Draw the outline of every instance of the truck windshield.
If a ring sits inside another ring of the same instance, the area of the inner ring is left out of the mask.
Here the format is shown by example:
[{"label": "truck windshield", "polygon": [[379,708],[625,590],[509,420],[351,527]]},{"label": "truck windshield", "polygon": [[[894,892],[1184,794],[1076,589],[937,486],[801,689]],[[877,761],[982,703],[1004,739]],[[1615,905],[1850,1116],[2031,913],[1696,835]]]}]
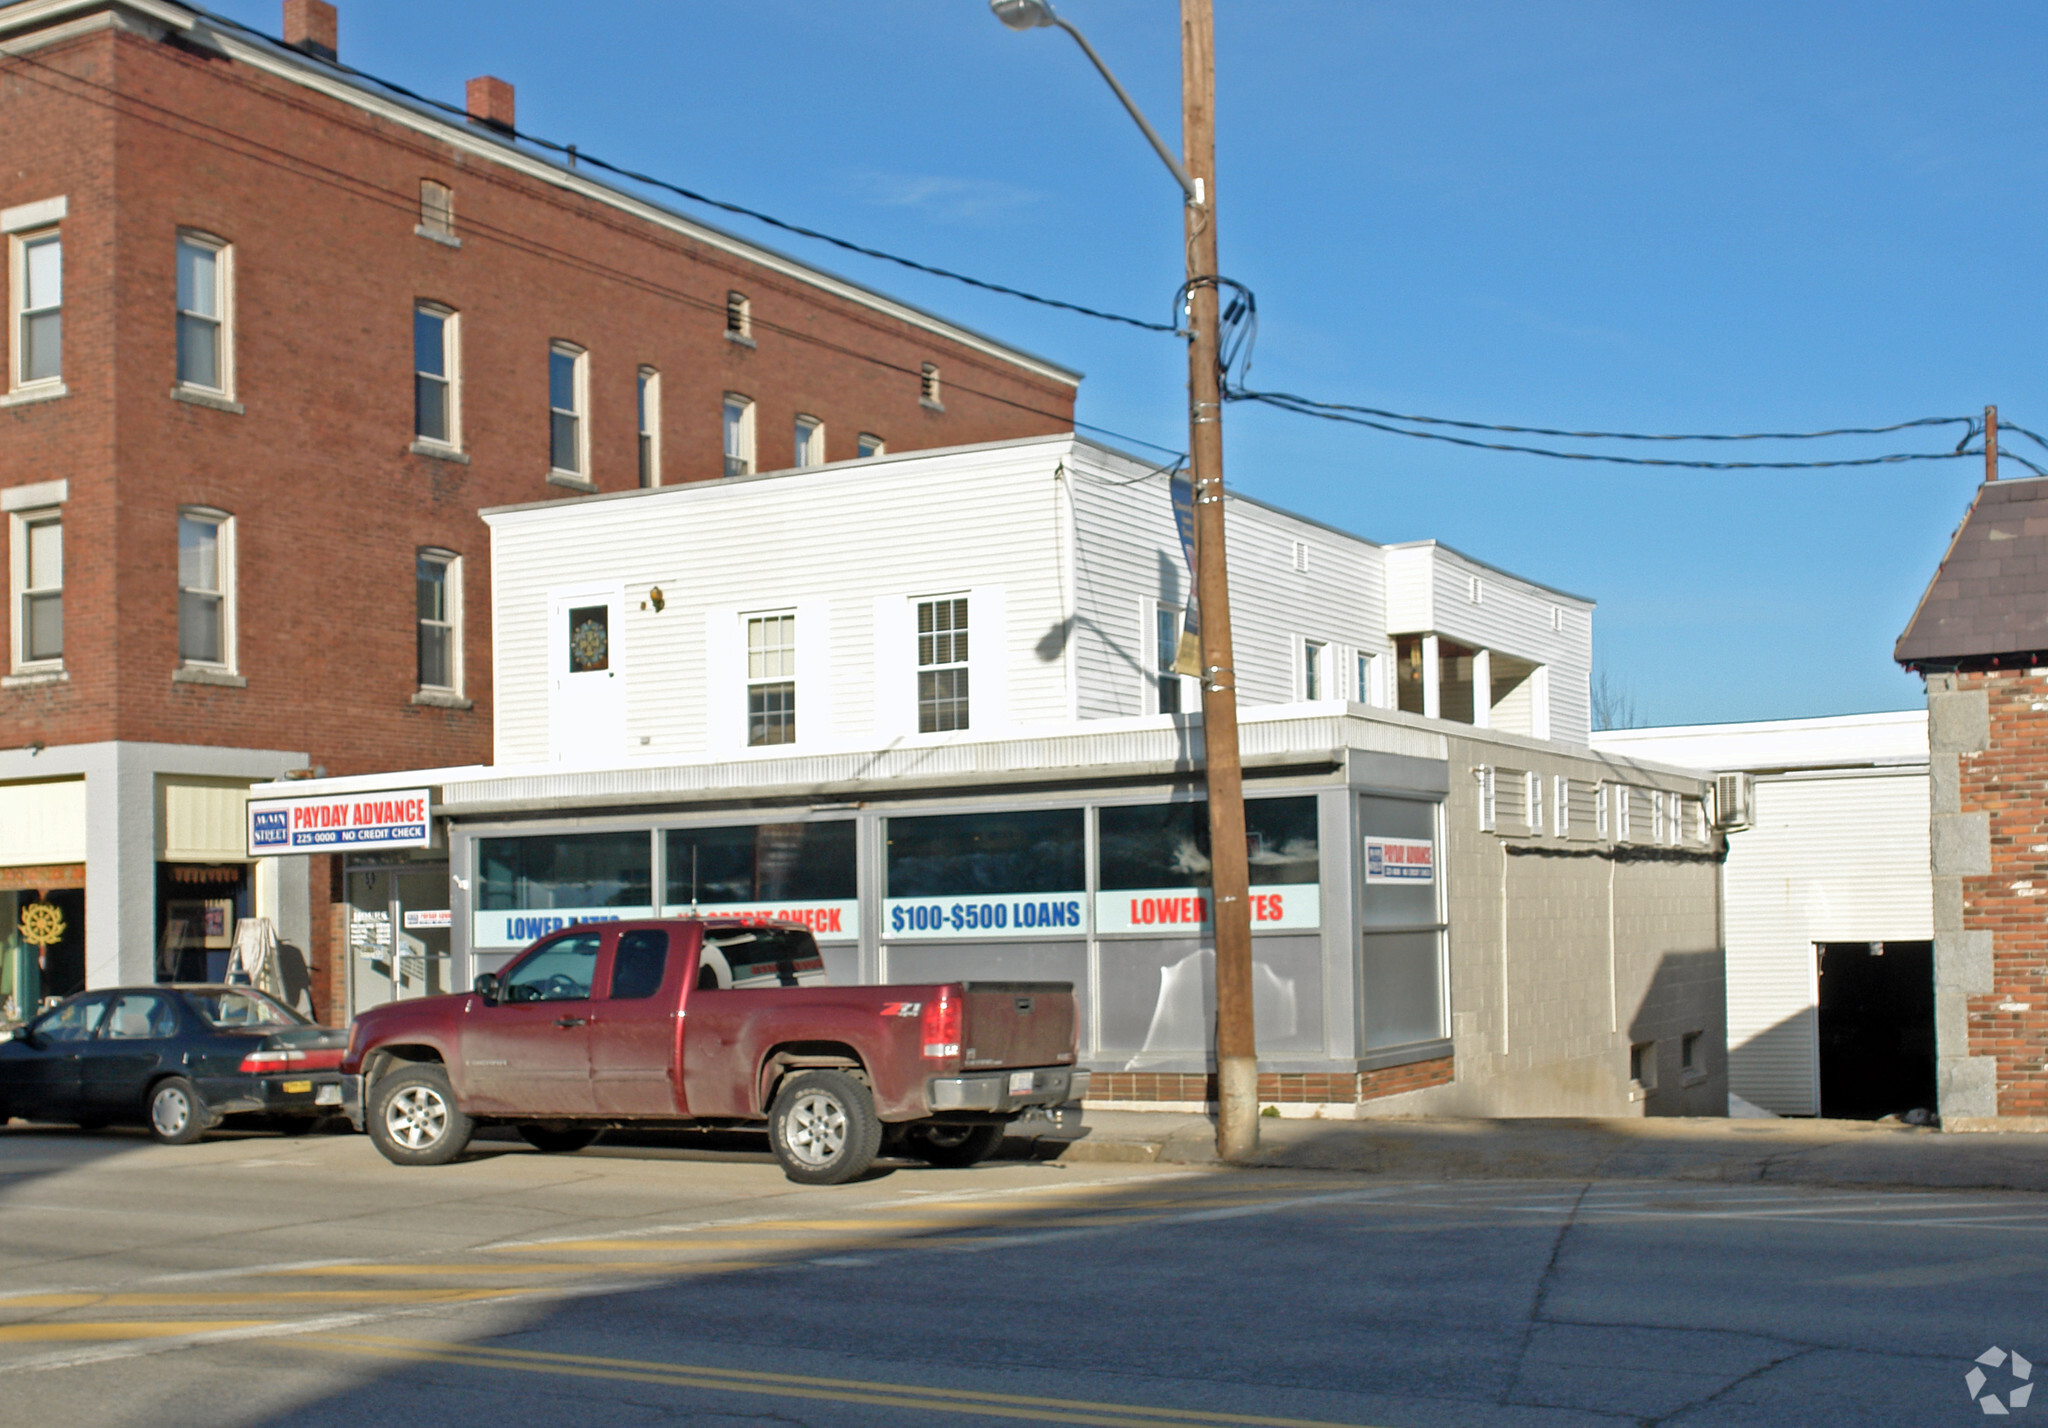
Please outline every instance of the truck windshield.
[{"label": "truck windshield", "polygon": [[728,985],[734,989],[815,984],[824,981],[824,963],[808,930],[754,926],[712,926],[705,931],[703,962],[714,967],[722,959],[730,973]]}]

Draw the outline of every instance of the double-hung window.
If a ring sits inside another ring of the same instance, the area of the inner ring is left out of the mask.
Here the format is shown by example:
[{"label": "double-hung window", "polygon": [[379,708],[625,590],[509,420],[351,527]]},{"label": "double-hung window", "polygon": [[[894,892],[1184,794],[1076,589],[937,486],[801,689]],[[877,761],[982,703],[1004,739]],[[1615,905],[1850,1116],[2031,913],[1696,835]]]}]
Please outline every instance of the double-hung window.
[{"label": "double-hung window", "polygon": [[794,421],[794,437],[793,464],[797,469],[824,464],[825,459],[825,433],[824,424],[816,418],[800,415]]},{"label": "double-hung window", "polygon": [[1305,700],[1314,701],[1324,697],[1324,657],[1327,646],[1325,642],[1305,639],[1302,644],[1302,693]]},{"label": "double-hung window", "polygon": [[1183,677],[1176,672],[1179,645],[1182,633],[1183,611],[1172,606],[1160,605],[1156,609],[1155,658],[1159,714],[1177,714],[1183,712]]},{"label": "double-hung window", "polygon": [[55,510],[18,513],[13,519],[12,563],[15,591],[15,636],[14,667],[19,671],[58,667],[63,655],[63,569],[61,512]]},{"label": "double-hung window", "polygon": [[582,479],[587,479],[587,430],[584,417],[587,401],[587,352],[573,344],[557,341],[549,346],[550,465],[553,472]]},{"label": "double-hung window", "polygon": [[415,306],[413,332],[415,355],[415,434],[419,441],[453,449],[460,447],[459,392],[457,377],[457,316],[452,310],[435,303],[420,303]]},{"label": "double-hung window", "polygon": [[640,366],[637,376],[638,471],[640,487],[651,488],[661,485],[660,416],[660,373],[652,366]]},{"label": "double-hung window", "polygon": [[451,552],[439,550],[422,550],[416,556],[417,675],[421,691],[459,696],[461,691],[461,617],[460,558]]},{"label": "double-hung window", "polygon": [[727,393],[722,403],[722,423],[724,474],[729,477],[753,474],[755,459],[754,422],[754,405],[751,400],[738,394]]},{"label": "double-hung window", "polygon": [[747,682],[749,746],[788,744],[796,740],[796,616],[792,613],[747,616],[748,675]]},{"label": "double-hung window", "polygon": [[962,596],[919,601],[917,611],[918,715],[920,732],[929,733],[969,728],[968,599]]},{"label": "double-hung window", "polygon": [[233,576],[233,518],[217,511],[183,510],[178,518],[178,651],[182,665],[232,670],[234,641]]},{"label": "double-hung window", "polygon": [[16,390],[57,386],[62,377],[62,239],[56,230],[17,235],[12,242],[14,308],[14,358],[11,387]]},{"label": "double-hung window", "polygon": [[177,315],[176,352],[178,385],[221,395],[232,394],[231,287],[231,248],[218,240],[199,234],[179,234],[176,247],[176,293]]}]

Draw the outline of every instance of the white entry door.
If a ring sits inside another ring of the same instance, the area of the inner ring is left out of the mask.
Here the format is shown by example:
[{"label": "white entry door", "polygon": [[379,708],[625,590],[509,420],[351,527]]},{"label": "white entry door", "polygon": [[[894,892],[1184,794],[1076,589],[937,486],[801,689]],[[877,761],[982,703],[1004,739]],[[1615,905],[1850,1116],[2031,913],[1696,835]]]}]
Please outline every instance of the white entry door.
[{"label": "white entry door", "polygon": [[616,586],[554,592],[550,598],[550,753],[555,762],[610,763],[624,755],[626,676],[621,656],[622,591]]}]

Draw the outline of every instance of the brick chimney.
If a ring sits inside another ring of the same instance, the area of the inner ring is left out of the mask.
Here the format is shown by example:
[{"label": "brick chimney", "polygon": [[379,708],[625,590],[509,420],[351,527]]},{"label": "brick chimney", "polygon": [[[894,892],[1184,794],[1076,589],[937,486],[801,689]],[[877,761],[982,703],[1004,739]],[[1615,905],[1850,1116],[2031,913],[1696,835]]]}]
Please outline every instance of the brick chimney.
[{"label": "brick chimney", "polygon": [[320,59],[332,61],[338,58],[338,18],[335,6],[325,0],[283,0],[283,37],[287,45]]},{"label": "brick chimney", "polygon": [[468,80],[466,92],[466,108],[471,121],[509,132],[515,131],[515,91],[510,83],[492,76],[483,76]]}]

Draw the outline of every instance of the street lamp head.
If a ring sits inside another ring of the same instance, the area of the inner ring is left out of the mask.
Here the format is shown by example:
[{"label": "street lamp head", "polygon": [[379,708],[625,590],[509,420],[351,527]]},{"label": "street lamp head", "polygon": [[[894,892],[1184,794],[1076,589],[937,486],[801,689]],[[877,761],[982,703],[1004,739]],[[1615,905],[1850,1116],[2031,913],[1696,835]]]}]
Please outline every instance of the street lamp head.
[{"label": "street lamp head", "polygon": [[1058,20],[1048,0],[990,0],[990,8],[998,19],[1009,28],[1019,31],[1054,25]]}]

